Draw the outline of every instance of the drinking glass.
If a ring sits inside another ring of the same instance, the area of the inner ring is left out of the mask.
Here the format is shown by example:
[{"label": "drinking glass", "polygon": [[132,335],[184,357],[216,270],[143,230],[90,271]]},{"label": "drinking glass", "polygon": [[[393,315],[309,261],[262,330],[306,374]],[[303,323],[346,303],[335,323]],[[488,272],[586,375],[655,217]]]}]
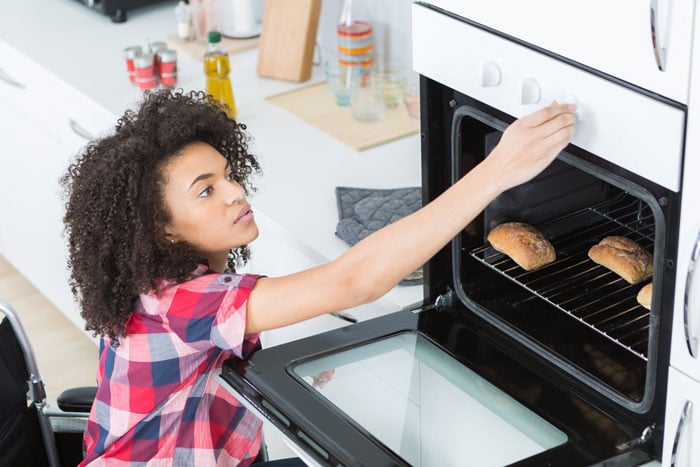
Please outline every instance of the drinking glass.
[{"label": "drinking glass", "polygon": [[329,88],[333,94],[337,105],[345,107],[350,105],[350,90],[353,76],[359,75],[360,71],[359,67],[347,67],[340,64],[337,58],[324,60],[324,70]]},{"label": "drinking glass", "polygon": [[355,120],[362,122],[372,122],[380,120],[384,117],[384,95],[383,88],[379,79],[371,72],[365,71],[352,76],[351,81],[350,103],[352,111],[352,115]]},{"label": "drinking glass", "polygon": [[400,65],[391,63],[382,63],[376,64],[372,72],[381,87],[382,87],[384,96],[384,105],[386,109],[392,109],[396,107],[403,101],[403,97],[405,84],[405,75],[403,69]]},{"label": "drinking glass", "polygon": [[420,120],[420,85],[417,76],[410,78],[407,82],[404,91],[403,100],[407,111],[410,117],[414,120]]}]

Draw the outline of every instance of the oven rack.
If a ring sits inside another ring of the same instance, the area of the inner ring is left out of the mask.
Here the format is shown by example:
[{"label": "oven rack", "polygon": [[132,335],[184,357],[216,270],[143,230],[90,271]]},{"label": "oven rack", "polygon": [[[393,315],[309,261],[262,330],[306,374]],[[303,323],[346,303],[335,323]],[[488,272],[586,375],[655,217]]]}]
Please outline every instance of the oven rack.
[{"label": "oven rack", "polygon": [[[637,302],[636,297],[639,290],[648,280],[632,286],[615,273],[591,260],[587,255],[589,248],[606,236],[621,235],[633,239],[653,255],[654,239],[654,215],[646,204],[625,194],[626,196],[578,211],[542,226],[541,231],[549,238],[557,253],[557,260],[535,271],[525,271],[506,255],[495,250],[488,244],[470,250],[471,256],[600,334],[646,361],[650,322],[650,312]],[[575,228],[570,227],[584,221]]]}]

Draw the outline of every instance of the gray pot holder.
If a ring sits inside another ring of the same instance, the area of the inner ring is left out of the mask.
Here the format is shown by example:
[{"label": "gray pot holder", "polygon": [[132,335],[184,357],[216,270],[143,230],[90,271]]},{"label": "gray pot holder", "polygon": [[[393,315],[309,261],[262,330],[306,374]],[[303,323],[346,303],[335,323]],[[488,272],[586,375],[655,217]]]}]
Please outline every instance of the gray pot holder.
[{"label": "gray pot holder", "polygon": [[[336,235],[352,246],[371,233],[416,211],[422,206],[421,189],[417,187],[413,187],[393,189],[373,189],[342,187],[336,187],[336,196],[339,215],[339,221],[336,227]],[[400,285],[417,285],[422,283],[422,268],[419,269],[401,281]]]}]

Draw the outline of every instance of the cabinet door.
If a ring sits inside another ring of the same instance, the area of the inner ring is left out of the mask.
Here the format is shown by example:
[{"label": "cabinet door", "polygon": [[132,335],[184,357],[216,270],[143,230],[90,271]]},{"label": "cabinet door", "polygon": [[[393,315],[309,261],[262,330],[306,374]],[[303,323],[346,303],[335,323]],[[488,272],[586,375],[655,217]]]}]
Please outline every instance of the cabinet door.
[{"label": "cabinet door", "polygon": [[45,296],[82,328],[81,322],[68,285],[68,275],[66,263],[67,248],[63,235],[63,209],[58,180],[66,168],[66,148],[47,132],[5,101],[0,100],[0,119],[3,123],[3,136],[0,140],[0,220],[0,253],[10,262]]},{"label": "cabinet door", "polygon": [[663,448],[662,463],[664,467],[672,466],[677,467],[695,467],[700,465],[700,411],[700,383],[675,369],[671,368],[669,374]]},{"label": "cabinet door", "polygon": [[[700,127],[700,82],[696,79],[691,85],[682,184],[683,189],[678,244],[678,257],[676,263],[676,288],[674,302],[673,334],[671,353],[671,365],[700,381],[700,210],[699,206],[700,196],[700,184],[698,178],[700,171],[700,135],[698,131]],[[694,60],[692,71],[693,76],[700,75],[700,60]],[[700,50],[700,35],[696,34],[694,42],[694,49]],[[696,25],[700,16],[700,9],[696,14]]]},{"label": "cabinet door", "polygon": [[[552,0],[493,0],[485,1],[443,0],[427,0],[431,4],[529,43],[683,103],[687,104],[693,20],[693,0],[652,0],[645,2],[630,2],[626,0],[591,0],[575,2]],[[459,44],[460,47],[479,47],[479,44]],[[449,47],[441,51],[449,56]]]}]

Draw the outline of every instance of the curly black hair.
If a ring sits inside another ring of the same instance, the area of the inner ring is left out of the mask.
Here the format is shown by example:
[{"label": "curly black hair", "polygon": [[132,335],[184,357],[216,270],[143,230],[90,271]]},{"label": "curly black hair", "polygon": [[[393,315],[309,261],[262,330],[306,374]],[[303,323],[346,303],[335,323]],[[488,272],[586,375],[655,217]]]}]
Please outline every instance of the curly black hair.
[{"label": "curly black hair", "polygon": [[[216,149],[229,161],[235,180],[249,193],[254,190],[249,178],[261,170],[256,156],[248,153],[248,143],[252,140],[245,125],[228,118],[224,108],[203,92],[172,91],[167,89],[146,94],[136,111],[127,110],[118,121],[113,134],[91,142],[80,153],[61,179],[67,206],[64,221],[69,250],[68,262],[71,273],[70,289],[81,307],[81,316],[86,320],[86,330],[115,339],[126,334],[126,324],[138,295],[157,288],[158,281],[162,279],[183,282],[202,259],[191,246],[184,242],[171,243],[166,240],[164,227],[171,219],[164,201],[164,167],[187,146],[196,142],[206,142]],[[235,255],[245,261],[250,254],[246,246],[230,251],[228,266],[233,269]]]}]

